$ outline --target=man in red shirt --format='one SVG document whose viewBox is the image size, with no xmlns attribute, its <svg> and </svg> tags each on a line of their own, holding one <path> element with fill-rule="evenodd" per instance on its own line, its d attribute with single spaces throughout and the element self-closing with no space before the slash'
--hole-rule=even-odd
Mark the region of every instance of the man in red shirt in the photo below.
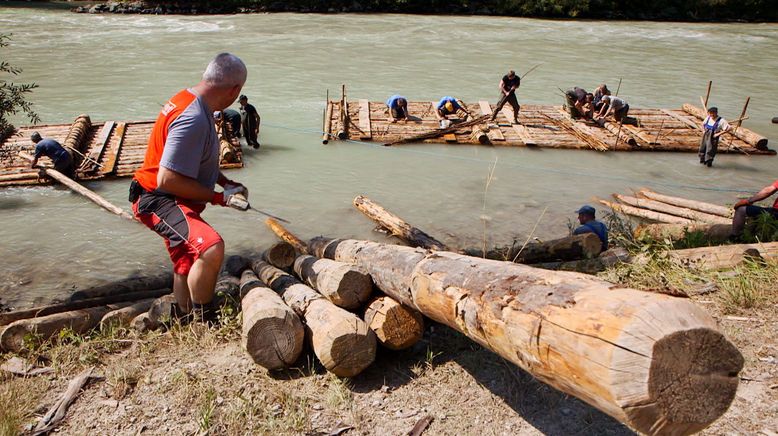
<svg viewBox="0 0 778 436">
<path fill-rule="evenodd" d="M 732 237 L 739 237 L 743 231 L 747 217 L 754 217 L 764 213 L 770 214 L 773 218 L 778 219 L 778 197 L 770 208 L 755 206 L 752 204 L 770 197 L 778 191 L 778 179 L 774 183 L 763 188 L 752 197 L 738 201 L 734 206 L 735 212 L 733 220 L 732 233 Z"/>
<path fill-rule="evenodd" d="M 227 178 L 219 169 L 219 142 L 212 113 L 225 109 L 236 100 L 246 80 L 247 72 L 245 64 L 237 57 L 228 53 L 220 53 L 209 63 L 199 83 L 191 88 L 180 91 L 168 101 L 159 114 L 150 137 L 143 165 L 135 174 L 130 189 L 130 199 L 136 218 L 163 237 L 174 267 L 174 280 L 173 289 L 180 315 L 192 312 L 195 319 L 206 317 L 214 313 L 210 304 L 213 299 L 216 280 L 224 258 L 224 243 L 220 235 L 199 216 L 208 203 L 229 207 L 234 194 L 249 195 L 244 186 Z M 223 188 L 222 192 L 213 191 L 216 184 Z"/>
</svg>

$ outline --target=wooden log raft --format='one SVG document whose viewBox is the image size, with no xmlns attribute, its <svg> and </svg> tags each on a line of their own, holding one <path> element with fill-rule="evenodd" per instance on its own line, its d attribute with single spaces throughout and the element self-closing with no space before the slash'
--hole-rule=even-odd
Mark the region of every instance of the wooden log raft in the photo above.
<svg viewBox="0 0 778 436">
<path fill-rule="evenodd" d="M 730 133 L 734 136 L 742 140 L 752 146 L 763 151 L 767 149 L 768 139 L 748 129 L 747 129 L 741 127 Z M 703 121 L 707 116 L 707 112 L 703 109 L 690 104 L 685 103 L 682 106 L 683 111 Z"/>
<path fill-rule="evenodd" d="M 293 267 L 294 271 L 303 282 L 316 290 L 337 306 L 347 309 L 357 309 L 368 301 L 373 289 L 372 279 L 368 273 L 359 267 L 328 259 L 323 259 L 308 255 L 301 255 L 296 260 Z"/>
<path fill-rule="evenodd" d="M 240 292 L 244 296 L 241 303 L 243 315 L 242 334 L 242 345 L 253 361 L 263 367 L 271 370 L 284 368 L 294 363 L 302 352 L 304 341 L 304 329 L 301 321 L 291 308 L 284 303 L 280 296 L 260 281 L 252 270 L 248 269 L 243 272 L 241 277 Z"/>
<path fill-rule="evenodd" d="M 252 262 L 252 269 L 262 281 L 270 285 L 272 289 L 280 294 L 282 299 L 303 319 L 315 354 L 327 370 L 341 377 L 351 377 L 357 375 L 375 360 L 376 342 L 375 335 L 364 322 L 353 314 L 337 306 L 306 285 L 302 284 L 292 276 L 260 260 Z"/>
<path fill-rule="evenodd" d="M 384 295 L 373 300 L 368 306 L 365 312 L 364 319 L 371 330 L 375 333 L 378 340 L 383 346 L 392 350 L 401 350 L 411 347 L 422 338 L 424 329 L 423 316 L 417 311 L 401 304 L 393 298 Z"/>
<path fill-rule="evenodd" d="M 731 220 L 723 217 L 681 207 L 671 205 L 658 201 L 618 194 L 613 194 L 614 198 L 625 204 L 636 207 L 650 210 L 671 215 L 679 216 L 697 222 L 715 224 L 724 224 L 731 223 Z"/>
<path fill-rule="evenodd" d="M 0 348 L 13 352 L 18 352 L 24 349 L 26 339 L 31 337 L 37 340 L 45 341 L 57 335 L 62 329 L 67 328 L 78 334 L 85 333 L 98 325 L 103 317 L 109 312 L 133 304 L 129 301 L 106 306 L 94 307 L 49 315 L 35 318 L 22 319 L 9 324 L 0 334 Z"/>
<path fill-rule="evenodd" d="M 639 225 L 635 230 L 633 236 L 637 239 L 652 239 L 658 241 L 669 240 L 674 242 L 682 240 L 690 234 L 697 232 L 701 233 L 708 242 L 717 243 L 725 241 L 732 232 L 732 228 L 731 224 L 647 224 Z"/>
<path fill-rule="evenodd" d="M 497 249 L 491 250 L 484 254 L 482 249 L 465 249 L 464 253 L 471 256 L 495 260 L 512 261 L 519 263 L 533 263 L 587 259 L 596 257 L 602 250 L 602 243 L 595 233 L 580 234 L 543 242 L 533 242 L 525 245 L 516 243 L 508 249 Z"/>
<path fill-rule="evenodd" d="M 353 202 L 354 206 L 361 212 L 397 237 L 410 244 L 410 245 L 434 250 L 447 250 L 446 245 L 439 241 L 390 212 L 377 203 L 363 195 L 358 195 Z"/>
<path fill-rule="evenodd" d="M 662 194 L 646 189 L 642 189 L 636 194 L 640 197 L 649 199 L 680 207 L 694 210 L 709 214 L 731 219 L 734 213 L 731 208 L 714 204 L 693 200 L 677 197 Z"/>
<path fill-rule="evenodd" d="M 364 241 L 318 239 L 312 245 L 317 253 L 345 262 L 353 262 L 367 269 L 380 289 L 399 301 L 407 303 L 425 315 L 457 330 L 557 389 L 581 399 L 640 432 L 651 434 L 691 434 L 706 427 L 725 412 L 734 398 L 744 361 L 742 355 L 717 329 L 715 320 L 705 311 L 686 299 L 623 288 L 595 277 L 577 273 L 541 270 L 524 265 L 488 260 L 447 252 L 436 252 Z"/>
</svg>

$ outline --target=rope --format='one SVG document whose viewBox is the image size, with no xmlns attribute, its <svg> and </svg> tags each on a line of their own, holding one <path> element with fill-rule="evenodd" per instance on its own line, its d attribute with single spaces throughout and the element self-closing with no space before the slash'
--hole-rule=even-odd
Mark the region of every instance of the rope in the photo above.
<svg viewBox="0 0 778 436">
<path fill-rule="evenodd" d="M 524 165 L 518 163 L 502 162 L 500 165 L 531 171 L 559 174 L 569 176 L 575 176 L 625 182 L 644 185 L 650 185 L 681 189 L 735 193 L 745 193 L 752 192 L 754 188 L 743 189 L 722 187 L 724 188 L 664 182 L 653 180 L 636 179 L 627 177 L 608 175 L 597 173 L 589 173 L 581 171 L 570 171 L 553 168 Z M 346 139 L 340 141 L 363 145 L 384 150 L 395 150 L 410 153 L 471 162 L 491 165 L 493 161 L 463 156 L 450 155 L 427 151 L 400 147 L 386 147 L 380 144 Z M 318 130 L 297 128 L 267 123 L 263 123 L 263 126 L 292 131 L 300 133 L 321 135 L 326 132 Z"/>
</svg>

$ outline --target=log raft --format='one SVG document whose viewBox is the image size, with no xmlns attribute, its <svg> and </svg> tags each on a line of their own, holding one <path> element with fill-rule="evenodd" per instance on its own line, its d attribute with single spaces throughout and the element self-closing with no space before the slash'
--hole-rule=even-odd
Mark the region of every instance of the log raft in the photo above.
<svg viewBox="0 0 778 436">
<path fill-rule="evenodd" d="M 474 127 L 486 135 L 487 143 L 493 146 L 528 146 L 550 148 L 611 150 L 622 151 L 665 151 L 697 153 L 701 136 L 698 120 L 681 109 L 630 108 L 630 115 L 640 119 L 640 127 L 629 127 L 620 131 L 616 122 L 604 127 L 584 126 L 579 122 L 572 122 L 560 106 L 523 104 L 519 117 L 520 124 L 512 124 L 512 111 L 500 111 L 494 124 L 485 119 Z M 324 112 L 325 140 L 339 139 L 328 132 L 342 132 L 344 139 L 359 141 L 368 140 L 388 144 L 418 136 L 416 143 L 438 143 L 481 144 L 485 135 L 473 135 L 474 129 L 470 126 L 455 130 L 448 136 L 435 135 L 426 137 L 439 129 L 433 103 L 428 101 L 408 101 L 408 107 L 411 118 L 408 122 L 390 122 L 387 108 L 384 102 L 352 100 L 345 102 L 347 117 L 342 116 L 343 99 L 328 101 Z M 731 147 L 721 147 L 719 153 L 745 153 L 749 155 L 776 154 L 767 147 L 767 139 L 745 128 L 739 127 Z M 486 105 L 484 100 L 465 104 L 472 114 L 481 114 Z M 349 126 L 343 127 L 343 118 L 348 120 Z M 755 142 L 751 140 L 751 136 L 762 138 Z M 359 120 L 358 130 L 353 120 Z"/>
<path fill-rule="evenodd" d="M 336 260 L 356 263 L 369 271 L 378 287 L 388 295 L 457 330 L 554 387 L 583 400 L 640 432 L 650 434 L 690 434 L 705 428 L 726 411 L 735 395 L 744 361 L 742 355 L 717 329 L 716 322 L 710 315 L 687 299 L 629 289 L 584 274 L 543 270 L 524 265 L 481 259 L 453 253 L 354 240 L 328 240 L 321 238 L 311 244 L 314 252 Z"/>
<path fill-rule="evenodd" d="M 8 151 L 10 159 L 0 161 L 0 186 L 46 185 L 52 182 L 45 179 L 40 179 L 38 170 L 30 168 L 29 162 L 15 155 L 20 151 L 30 154 L 34 154 L 34 146 L 29 139 L 32 132 L 37 131 L 45 138 L 52 138 L 63 144 L 78 144 L 77 151 L 90 159 L 85 159 L 74 153 L 78 170 L 76 180 L 100 180 L 121 177 L 131 177 L 142 164 L 154 121 L 133 121 L 121 122 L 111 121 L 87 123 L 88 117 L 81 115 L 74 124 L 55 124 L 18 127 L 16 134 L 0 141 L 0 150 Z M 233 137 L 229 140 L 233 149 L 235 163 L 221 163 L 221 169 L 243 168 L 242 151 L 239 140 Z M 51 161 L 44 156 L 39 163 L 51 166 Z"/>
</svg>

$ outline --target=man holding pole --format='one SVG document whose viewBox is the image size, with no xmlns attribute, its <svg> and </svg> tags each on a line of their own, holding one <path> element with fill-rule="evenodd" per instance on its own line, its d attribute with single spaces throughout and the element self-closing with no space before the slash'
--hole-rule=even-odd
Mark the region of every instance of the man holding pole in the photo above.
<svg viewBox="0 0 778 436">
<path fill-rule="evenodd" d="M 200 217 L 207 203 L 223 206 L 232 206 L 237 194 L 248 195 L 246 188 L 241 184 L 228 179 L 219 169 L 219 142 L 213 119 L 213 112 L 223 110 L 236 100 L 246 80 L 247 72 L 245 64 L 237 57 L 228 53 L 221 53 L 210 62 L 198 84 L 173 96 L 162 109 L 153 128 L 142 167 L 136 172 L 130 188 L 130 201 L 136 218 L 164 238 L 174 269 L 173 291 L 180 313 L 171 315 L 178 316 L 192 312 L 193 319 L 205 319 L 213 317 L 216 308 L 211 307 L 216 279 L 224 258 L 224 242 L 218 233 Z M 222 192 L 213 191 L 216 184 L 224 188 Z"/>
<path fill-rule="evenodd" d="M 515 92 L 520 87 L 521 80 L 512 69 L 510 72 L 501 79 L 499 86 L 501 94 L 497 105 L 492 114 L 491 121 L 495 120 L 497 115 L 502 109 L 505 103 L 510 103 L 514 112 L 514 117 L 513 124 L 519 124 L 518 118 L 520 107 Z"/>
<path fill-rule="evenodd" d="M 717 151 L 720 136 L 730 130 L 730 126 L 724 118 L 718 116 L 718 110 L 715 106 L 708 109 L 708 115 L 703 122 L 701 127 L 703 134 L 699 150 L 699 155 L 700 163 L 705 165 L 710 168 Z"/>
<path fill-rule="evenodd" d="M 30 137 L 31 141 L 35 146 L 34 158 L 31 162 L 31 167 L 36 168 L 40 156 L 45 156 L 50 158 L 54 165 L 54 169 L 71 179 L 75 179 L 75 170 L 73 158 L 61 144 L 55 140 L 50 138 L 42 138 L 38 132 L 33 132 Z"/>
</svg>

